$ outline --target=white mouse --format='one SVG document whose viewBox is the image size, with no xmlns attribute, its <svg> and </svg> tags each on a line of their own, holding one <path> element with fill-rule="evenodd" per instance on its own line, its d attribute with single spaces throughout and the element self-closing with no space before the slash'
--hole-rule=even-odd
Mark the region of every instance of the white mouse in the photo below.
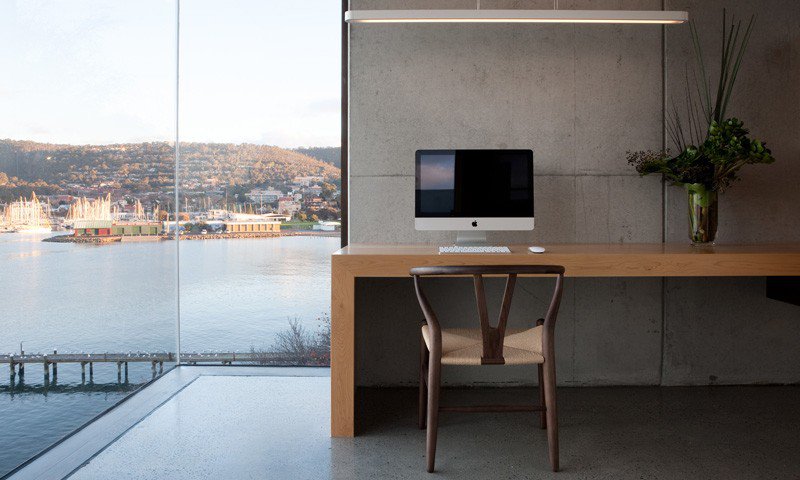
<svg viewBox="0 0 800 480">
<path fill-rule="evenodd" d="M 532 246 L 527 249 L 530 251 L 530 252 L 540 254 L 540 253 L 544 253 L 546 251 L 544 247 L 536 246 Z"/>
</svg>

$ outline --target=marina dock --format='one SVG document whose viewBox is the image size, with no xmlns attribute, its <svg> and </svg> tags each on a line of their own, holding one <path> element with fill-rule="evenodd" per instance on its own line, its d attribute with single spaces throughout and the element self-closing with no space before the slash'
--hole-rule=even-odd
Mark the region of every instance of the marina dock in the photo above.
<svg viewBox="0 0 800 480">
<path fill-rule="evenodd" d="M 12 381 L 17 375 L 24 376 L 27 364 L 42 364 L 46 383 L 52 377 L 57 378 L 59 364 L 79 364 L 81 368 L 81 377 L 84 382 L 88 365 L 89 379 L 93 379 L 95 363 L 115 363 L 117 367 L 117 381 L 127 380 L 129 363 L 150 363 L 153 374 L 163 373 L 163 364 L 175 362 L 175 354 L 170 352 L 156 353 L 75 353 L 60 354 L 56 350 L 51 354 L 28 354 L 12 355 L 0 355 L 0 364 L 8 364 Z M 288 365 L 297 365 L 302 359 L 294 355 L 279 353 L 255 352 L 227 353 L 181 353 L 181 363 L 192 365 L 199 364 L 211 364 L 232 365 L 237 363 L 255 365 L 283 366 Z"/>
</svg>

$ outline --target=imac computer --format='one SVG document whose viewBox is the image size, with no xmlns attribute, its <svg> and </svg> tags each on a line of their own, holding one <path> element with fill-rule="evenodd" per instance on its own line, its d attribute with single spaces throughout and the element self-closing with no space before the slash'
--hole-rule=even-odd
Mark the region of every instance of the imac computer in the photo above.
<svg viewBox="0 0 800 480">
<path fill-rule="evenodd" d="M 415 229 L 420 230 L 445 230 L 457 232 L 456 246 L 486 246 L 486 231 L 517 230 L 532 230 L 534 226 L 533 150 L 417 150 L 415 162 Z"/>
</svg>

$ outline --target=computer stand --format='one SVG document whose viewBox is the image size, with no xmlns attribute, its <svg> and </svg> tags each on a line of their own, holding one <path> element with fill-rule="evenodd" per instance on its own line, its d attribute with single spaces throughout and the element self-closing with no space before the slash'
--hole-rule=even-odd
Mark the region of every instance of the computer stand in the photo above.
<svg viewBox="0 0 800 480">
<path fill-rule="evenodd" d="M 486 231 L 457 231 L 456 246 L 484 246 L 488 245 Z"/>
</svg>

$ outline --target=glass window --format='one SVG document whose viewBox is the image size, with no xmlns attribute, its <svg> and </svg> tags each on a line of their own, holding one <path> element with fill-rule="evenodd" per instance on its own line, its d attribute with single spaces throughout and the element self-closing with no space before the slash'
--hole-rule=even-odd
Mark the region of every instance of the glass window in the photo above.
<svg viewBox="0 0 800 480">
<path fill-rule="evenodd" d="M 176 261 L 174 241 L 154 241 L 162 227 L 158 215 L 169 206 L 174 179 L 175 57 L 175 4 L 159 0 L 124 2 L 105 0 L 47 1 L 0 1 L 0 233 L 0 354 L 3 360 L 0 381 L 0 417 L 4 418 L 0 446 L 0 476 L 119 401 L 154 376 L 151 361 L 80 363 L 91 354 L 156 354 L 155 373 L 170 366 L 168 352 L 175 352 L 176 294 Z M 122 239 L 119 230 L 149 227 L 152 237 L 139 236 Z M 29 363 L 9 369 L 10 354 L 19 362 L 23 350 Z M 46 364 L 33 354 L 47 355 L 56 363 Z"/>
<path fill-rule="evenodd" d="M 80 426 L 172 366 L 179 351 L 201 362 L 214 363 L 213 353 L 231 352 L 253 364 L 329 364 L 330 254 L 340 246 L 340 52 L 341 4 L 327 0 L 280 2 L 250 0 L 182 2 L 178 19 L 176 1 L 45 0 L 38 2 L 0 1 L 0 218 L 0 365 L 9 376 L 0 379 L 0 413 L 5 421 L 0 444 L 0 476 Z"/>
<path fill-rule="evenodd" d="M 260 0 L 238 0 L 225 3 L 225 9 L 215 0 L 195 0 L 181 5 L 181 77 L 180 82 L 181 204 L 187 223 L 181 243 L 181 349 L 188 352 L 238 352 L 255 354 L 254 363 L 287 363 L 328 364 L 330 254 L 340 247 L 340 54 L 341 4 L 327 0 L 310 0 L 277 3 Z"/>
<path fill-rule="evenodd" d="M 184 0 L 177 16 L 177 1 L 46 0 L 39 2 L 0 2 L 0 177 L 0 317 L 0 366 L 9 366 L 7 380 L 0 379 L 0 415 L 5 420 L 0 446 L 0 477 L 170 368 L 179 353 L 192 354 L 191 361 L 214 363 L 218 352 L 235 353 L 251 364 L 328 365 L 330 356 L 330 254 L 340 246 L 340 52 L 341 4 L 325 0 L 291 2 Z M 173 141 L 180 131 L 180 148 Z"/>
</svg>

